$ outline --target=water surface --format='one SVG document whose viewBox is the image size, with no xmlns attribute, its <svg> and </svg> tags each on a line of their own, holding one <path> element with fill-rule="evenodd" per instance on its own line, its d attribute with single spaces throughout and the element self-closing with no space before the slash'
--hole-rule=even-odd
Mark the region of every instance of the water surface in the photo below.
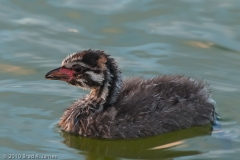
<svg viewBox="0 0 240 160">
<path fill-rule="evenodd" d="M 94 1 L 74 0 L 70 1 L 64 0 L 60 1 L 52 0 L 31 1 L 17 0 L 2 0 L 0 7 L 0 130 L 0 157 L 4 154 L 25 154 L 30 155 L 34 154 L 57 155 L 58 159 L 163 159 L 167 158 L 182 159 L 237 159 L 240 155 L 240 127 L 239 123 L 240 103 L 240 74 L 239 70 L 240 66 L 240 2 L 236 0 L 194 0 L 165 1 L 151 0 L 147 1 L 141 0 L 132 0 L 112 1 L 108 0 Z M 217 104 L 217 109 L 224 133 L 212 133 L 208 127 L 197 127 L 149 138 L 129 140 L 99 140 L 73 136 L 61 132 L 55 126 L 64 109 L 75 100 L 87 92 L 58 81 L 46 81 L 43 76 L 50 70 L 59 66 L 63 58 L 70 53 L 91 48 L 104 50 L 117 60 L 125 78 L 135 76 L 151 77 L 161 74 L 184 74 L 199 79 L 204 79 L 211 85 L 213 97 Z"/>
</svg>

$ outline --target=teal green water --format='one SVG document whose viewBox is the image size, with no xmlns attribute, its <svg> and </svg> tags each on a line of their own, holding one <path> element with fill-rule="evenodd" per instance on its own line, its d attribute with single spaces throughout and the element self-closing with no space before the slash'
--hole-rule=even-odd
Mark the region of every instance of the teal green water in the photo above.
<svg viewBox="0 0 240 160">
<path fill-rule="evenodd" d="M 240 153 L 240 84 L 240 2 L 236 0 L 181 0 L 177 1 L 157 0 L 112 0 L 91 1 L 77 0 L 43 0 L 39 1 L 15 0 L 1 0 L 0 5 L 0 136 L 0 160 L 6 154 L 8 159 L 19 159 L 25 155 L 56 155 L 58 159 L 85 159 L 89 160 L 102 159 L 111 160 L 132 159 L 239 159 Z M 75 100 L 87 92 L 58 81 L 49 81 L 44 79 L 44 75 L 50 70 L 59 66 L 63 58 L 70 53 L 90 48 L 104 50 L 117 60 L 125 78 L 135 76 L 150 77 L 161 74 L 183 74 L 200 79 L 204 79 L 211 85 L 213 97 L 217 104 L 217 109 L 223 129 L 223 133 L 211 133 L 209 127 L 197 127 L 149 138 L 128 140 L 100 140 L 73 136 L 63 133 L 55 126 L 64 109 Z"/>
</svg>

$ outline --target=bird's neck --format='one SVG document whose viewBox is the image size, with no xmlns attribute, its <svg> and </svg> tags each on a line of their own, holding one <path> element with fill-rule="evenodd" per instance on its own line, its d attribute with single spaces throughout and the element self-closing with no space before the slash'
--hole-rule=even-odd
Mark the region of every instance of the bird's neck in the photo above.
<svg viewBox="0 0 240 160">
<path fill-rule="evenodd" d="M 105 72 L 105 79 L 102 86 L 101 87 L 92 89 L 90 93 L 86 98 L 87 104 L 85 105 L 88 105 L 89 109 L 96 113 L 100 112 L 105 108 L 114 104 L 116 101 L 121 89 L 123 81 L 122 82 L 122 77 L 120 71 L 116 68 L 111 70 L 110 69 Z"/>
</svg>

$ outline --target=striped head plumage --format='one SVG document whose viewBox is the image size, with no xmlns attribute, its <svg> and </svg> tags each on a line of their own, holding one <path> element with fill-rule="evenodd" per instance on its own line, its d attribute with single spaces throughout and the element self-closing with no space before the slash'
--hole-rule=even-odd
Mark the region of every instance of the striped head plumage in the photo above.
<svg viewBox="0 0 240 160">
<path fill-rule="evenodd" d="M 105 100 L 111 92 L 112 96 L 113 94 L 112 98 L 108 98 L 112 104 L 115 100 L 117 95 L 120 90 L 122 83 L 122 78 L 120 72 L 116 63 L 114 59 L 110 57 L 102 51 L 98 50 L 93 50 L 89 49 L 81 52 L 74 53 L 66 57 L 62 62 L 60 67 L 53 70 L 49 72 L 45 75 L 45 78 L 53 80 L 61 80 L 66 82 L 72 85 L 80 87 L 83 89 L 91 90 L 91 93 L 95 93 L 93 96 L 100 98 L 100 97 Z"/>
<path fill-rule="evenodd" d="M 74 53 L 66 57 L 62 62 L 61 67 L 58 68 L 51 71 L 47 73 L 45 77 L 48 79 L 57 80 L 62 80 L 67 82 L 72 85 L 78 86 L 84 89 L 89 89 L 96 88 L 102 85 L 105 78 L 105 77 L 107 70 L 106 62 L 108 61 L 108 55 L 107 55 L 102 51 L 87 50 L 82 52 Z"/>
</svg>

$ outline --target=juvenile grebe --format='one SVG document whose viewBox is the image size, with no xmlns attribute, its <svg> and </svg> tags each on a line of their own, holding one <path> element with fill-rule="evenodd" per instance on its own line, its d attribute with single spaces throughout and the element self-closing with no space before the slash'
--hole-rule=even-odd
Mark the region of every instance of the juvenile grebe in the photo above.
<svg viewBox="0 0 240 160">
<path fill-rule="evenodd" d="M 157 135 L 168 132 L 191 127 L 205 125 L 213 122 L 215 118 L 215 111 L 214 102 L 211 98 L 210 92 L 207 84 L 202 81 L 197 81 L 191 78 L 180 75 L 170 75 L 158 76 L 154 78 L 145 80 L 139 77 L 122 80 L 121 72 L 118 67 L 114 59 L 110 57 L 102 51 L 98 50 L 87 50 L 67 56 L 62 62 L 61 67 L 48 72 L 45 77 L 52 80 L 61 80 L 84 89 L 91 90 L 90 94 L 79 99 L 65 110 L 58 124 L 64 131 L 89 137 L 108 138 L 133 138 Z"/>
</svg>

